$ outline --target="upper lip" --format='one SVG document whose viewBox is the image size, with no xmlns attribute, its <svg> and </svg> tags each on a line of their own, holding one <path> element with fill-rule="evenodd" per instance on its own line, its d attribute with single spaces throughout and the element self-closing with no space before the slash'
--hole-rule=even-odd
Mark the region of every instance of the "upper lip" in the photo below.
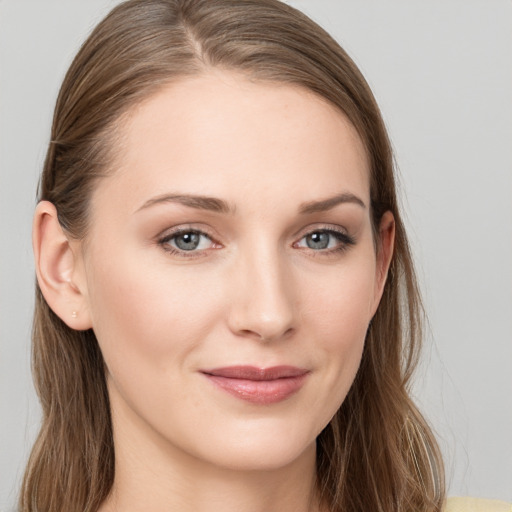
<svg viewBox="0 0 512 512">
<path fill-rule="evenodd" d="M 239 366 L 233 366 L 203 370 L 202 373 L 213 376 L 235 379 L 239 379 L 257 381 L 268 381 L 286 378 L 291 378 L 301 376 L 310 373 L 306 369 L 285 365 L 263 368 L 245 365 L 246 366 L 241 365 Z"/>
</svg>

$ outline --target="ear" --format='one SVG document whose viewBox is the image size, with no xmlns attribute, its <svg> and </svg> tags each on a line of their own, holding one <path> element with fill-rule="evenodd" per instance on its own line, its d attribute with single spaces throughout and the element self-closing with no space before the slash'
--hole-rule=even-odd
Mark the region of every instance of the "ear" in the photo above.
<svg viewBox="0 0 512 512">
<path fill-rule="evenodd" d="M 379 227 L 379 232 L 377 242 L 376 273 L 375 278 L 375 291 L 372 315 L 374 315 L 380 302 L 382 296 L 394 250 L 395 230 L 395 224 L 394 217 L 391 211 L 386 211 L 382 217 Z"/>
<path fill-rule="evenodd" d="M 73 246 L 59 223 L 55 206 L 47 201 L 41 201 L 36 208 L 33 225 L 32 238 L 37 279 L 42 293 L 51 309 L 71 328 L 77 330 L 85 330 L 92 327 L 85 292 L 85 277 L 77 243 Z"/>
</svg>

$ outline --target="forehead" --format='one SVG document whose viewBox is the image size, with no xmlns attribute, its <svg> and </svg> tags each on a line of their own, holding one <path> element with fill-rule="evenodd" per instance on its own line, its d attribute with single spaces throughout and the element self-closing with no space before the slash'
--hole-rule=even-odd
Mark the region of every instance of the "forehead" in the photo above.
<svg viewBox="0 0 512 512">
<path fill-rule="evenodd" d="M 223 71 L 217 71 L 172 83 L 133 109 L 119 127 L 123 139 L 122 150 L 117 152 L 115 170 L 105 185 L 125 195 L 122 201 L 135 204 L 151 196 L 176 191 L 222 197 L 235 203 L 248 200 L 255 195 L 268 195 L 270 201 L 286 192 L 287 197 L 295 194 L 301 202 L 348 190 L 367 198 L 369 194 L 369 176 L 366 152 L 354 127 L 338 109 L 312 92 L 294 85 L 251 81 L 242 75 Z M 99 185 L 99 196 L 105 186 Z"/>
</svg>

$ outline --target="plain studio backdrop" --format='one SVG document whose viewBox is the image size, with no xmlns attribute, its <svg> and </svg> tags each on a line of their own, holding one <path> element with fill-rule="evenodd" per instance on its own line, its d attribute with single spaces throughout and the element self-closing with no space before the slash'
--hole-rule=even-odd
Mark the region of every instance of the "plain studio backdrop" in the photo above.
<svg viewBox="0 0 512 512">
<path fill-rule="evenodd" d="M 512 19 L 511 0 L 298 0 L 289 2 L 303 10 L 336 37 L 363 71 L 379 102 L 392 139 L 401 176 L 402 199 L 430 323 L 423 363 L 415 381 L 414 394 L 438 434 L 446 460 L 450 494 L 478 496 L 512 501 Z M 52 112 L 58 89 L 72 58 L 91 29 L 118 0 L 0 0 L 0 222 L 1 228 L 0 279 L 0 511 L 12 510 L 27 456 L 39 424 L 39 408 L 30 376 L 30 337 L 34 275 L 30 237 L 37 182 L 49 137 Z"/>
</svg>

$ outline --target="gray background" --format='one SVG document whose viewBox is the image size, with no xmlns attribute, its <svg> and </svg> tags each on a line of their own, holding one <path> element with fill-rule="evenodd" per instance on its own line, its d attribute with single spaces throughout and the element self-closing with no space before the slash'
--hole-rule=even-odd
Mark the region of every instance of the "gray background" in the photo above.
<svg viewBox="0 0 512 512">
<path fill-rule="evenodd" d="M 446 459 L 451 494 L 481 496 L 512 501 L 512 63 L 511 27 L 512 5 L 511 0 L 298 0 L 290 2 L 308 13 L 337 38 L 361 68 L 375 92 L 390 132 L 402 178 L 403 200 L 430 321 L 424 363 L 416 378 L 415 395 L 438 433 Z M 85 35 L 117 1 L 111 0 L 0 0 L 0 216 L 1 236 L 0 267 L 0 511 L 12 507 L 30 445 L 37 430 L 39 411 L 31 382 L 29 364 L 29 339 L 32 305 L 33 266 L 30 243 L 30 229 L 38 174 L 42 165 L 56 93 L 66 69 Z"/>
</svg>

